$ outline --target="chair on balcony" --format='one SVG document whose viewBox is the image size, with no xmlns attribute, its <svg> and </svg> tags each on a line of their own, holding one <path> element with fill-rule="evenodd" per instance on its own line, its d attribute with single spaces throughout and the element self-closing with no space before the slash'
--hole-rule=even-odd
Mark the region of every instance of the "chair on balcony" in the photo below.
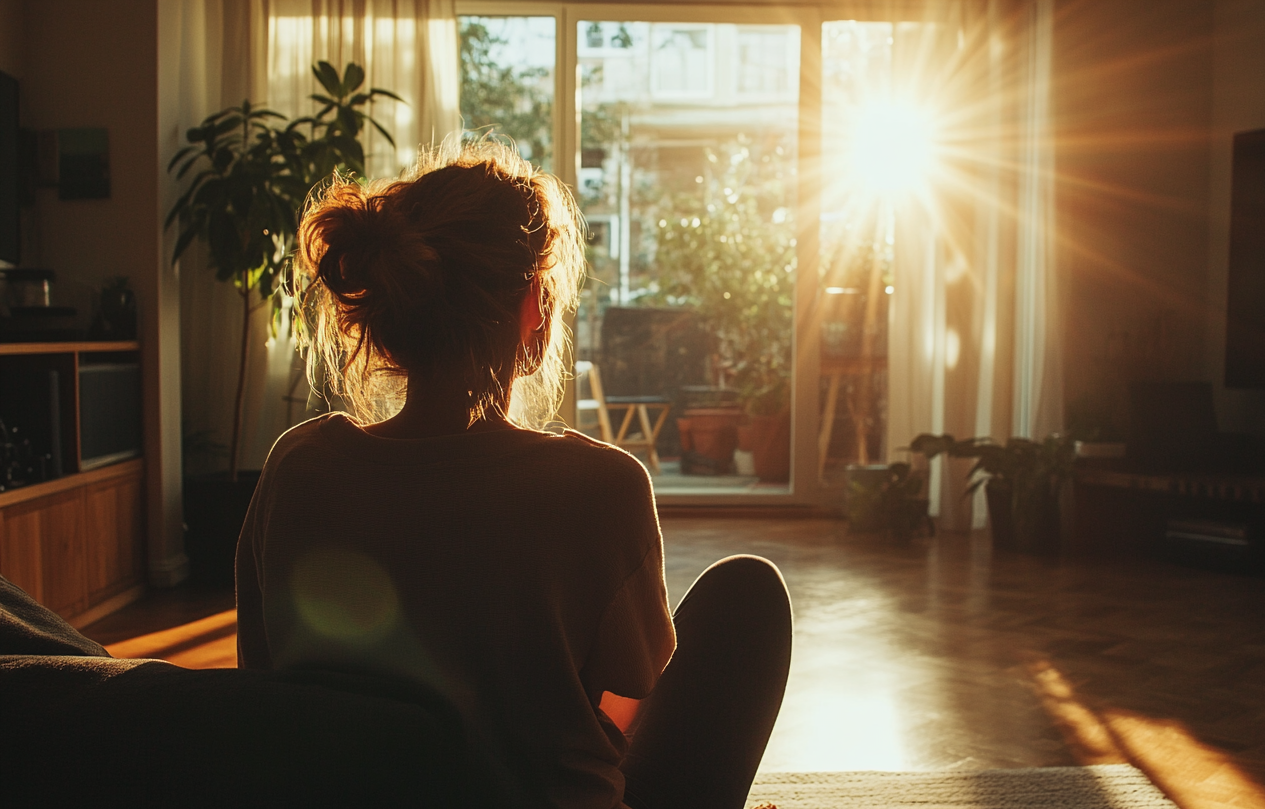
<svg viewBox="0 0 1265 809">
<path fill-rule="evenodd" d="M 576 366 L 577 391 L 581 382 L 587 379 L 590 397 L 577 399 L 577 418 L 580 429 L 584 428 L 584 413 L 596 412 L 600 436 L 603 441 L 628 450 L 646 449 L 651 470 L 657 474 L 661 469 L 656 444 L 671 407 L 671 400 L 665 396 L 604 396 L 599 367 L 590 361 L 577 361 Z M 624 412 L 618 430 L 614 430 L 610 414 L 612 410 Z M 635 414 L 641 431 L 629 434 Z M 650 413 L 651 409 L 655 411 L 653 424 Z"/>
</svg>

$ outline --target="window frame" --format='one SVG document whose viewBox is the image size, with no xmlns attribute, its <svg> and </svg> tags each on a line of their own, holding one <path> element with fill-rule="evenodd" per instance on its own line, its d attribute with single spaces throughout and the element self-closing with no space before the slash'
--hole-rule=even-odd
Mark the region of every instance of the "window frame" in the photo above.
<svg viewBox="0 0 1265 809">
<path fill-rule="evenodd" d="M 821 38 L 823 21 L 838 19 L 887 19 L 868 5 L 830 9 L 828 14 L 816 5 L 794 6 L 683 5 L 608 3 L 554 3 L 525 0 L 458 0 L 455 5 L 456 16 L 554 16 L 556 36 L 554 127 L 554 170 L 573 189 L 578 188 L 580 161 L 580 123 L 577 24 L 583 20 L 622 20 L 657 23 L 726 23 L 748 25 L 797 25 L 800 29 L 797 187 L 796 191 L 797 255 L 793 317 L 791 423 L 792 474 L 785 493 L 717 492 L 713 494 L 679 494 L 656 491 L 656 500 L 663 506 L 745 508 L 787 507 L 801 511 L 838 505 L 828 501 L 838 492 L 823 487 L 818 476 L 820 409 L 820 352 L 816 304 L 819 270 L 821 114 Z M 569 383 L 563 405 L 563 415 L 573 424 L 575 408 L 574 385 Z"/>
</svg>

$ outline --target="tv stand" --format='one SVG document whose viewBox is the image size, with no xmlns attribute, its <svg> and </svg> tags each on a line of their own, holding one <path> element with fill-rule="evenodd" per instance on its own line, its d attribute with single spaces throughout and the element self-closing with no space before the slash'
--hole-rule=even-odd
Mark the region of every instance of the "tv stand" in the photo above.
<svg viewBox="0 0 1265 809">
<path fill-rule="evenodd" d="M 84 470 L 79 429 L 78 396 L 79 364 L 84 355 L 138 356 L 138 342 L 0 343 L 0 371 L 15 364 L 34 365 L 60 371 L 60 413 L 62 477 L 0 491 L 0 574 L 26 590 L 32 597 L 69 620 L 72 625 L 80 628 L 139 598 L 144 593 L 146 500 L 143 457 Z"/>
</svg>

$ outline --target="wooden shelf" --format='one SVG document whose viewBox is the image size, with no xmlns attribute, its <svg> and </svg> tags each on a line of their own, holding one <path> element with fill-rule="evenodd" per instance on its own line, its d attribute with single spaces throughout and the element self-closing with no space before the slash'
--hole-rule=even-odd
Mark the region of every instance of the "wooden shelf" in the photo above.
<svg viewBox="0 0 1265 809">
<path fill-rule="evenodd" d="M 0 343 L 0 356 L 13 355 L 104 352 L 139 351 L 140 345 L 138 341 L 124 341 L 90 342 L 79 342 L 14 343 Z"/>
<path fill-rule="evenodd" d="M 143 469 L 144 458 L 135 458 L 85 472 L 68 474 L 55 479 L 0 492 L 0 509 L 12 505 L 103 481 L 138 473 Z"/>
</svg>

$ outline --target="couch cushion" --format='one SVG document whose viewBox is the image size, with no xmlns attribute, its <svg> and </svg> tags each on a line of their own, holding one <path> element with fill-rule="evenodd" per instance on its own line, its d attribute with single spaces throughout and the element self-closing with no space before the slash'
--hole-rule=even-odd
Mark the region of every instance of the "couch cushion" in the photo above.
<svg viewBox="0 0 1265 809">
<path fill-rule="evenodd" d="M 291 675 L 235 670 L 187 670 L 162 661 L 73 656 L 0 656 L 0 768 L 4 773 L 3 795 L 14 805 L 68 805 L 91 801 L 93 805 L 264 806 L 480 806 L 492 801 L 478 793 L 478 780 L 466 760 L 456 713 L 439 698 L 409 685 L 389 684 L 345 674 L 302 672 Z"/>
<path fill-rule="evenodd" d="M 34 600 L 24 591 L 0 575 L 0 655 L 76 655 L 109 656 L 103 647 L 83 636 L 62 618 Z"/>
</svg>

